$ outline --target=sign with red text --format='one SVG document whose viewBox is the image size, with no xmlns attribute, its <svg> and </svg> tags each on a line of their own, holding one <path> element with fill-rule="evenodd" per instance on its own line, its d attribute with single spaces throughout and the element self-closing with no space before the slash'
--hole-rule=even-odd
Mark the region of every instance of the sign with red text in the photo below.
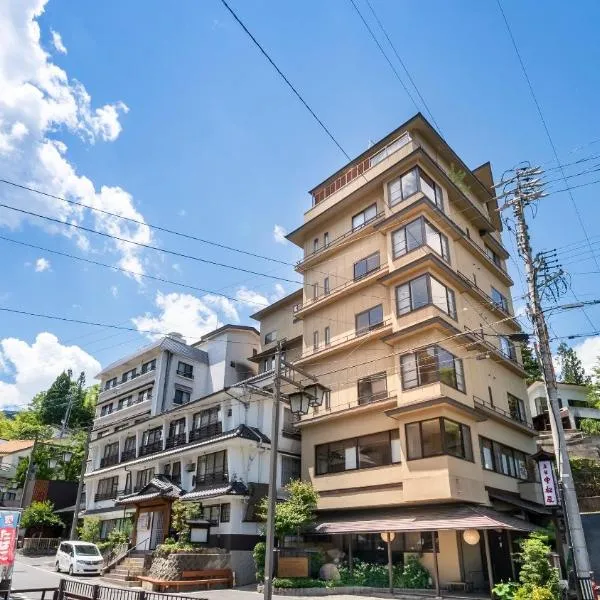
<svg viewBox="0 0 600 600">
<path fill-rule="evenodd" d="M 12 580 L 12 573 L 14 564 L 17 541 L 18 530 L 20 519 L 20 512 L 16 511 L 0 510 L 0 580 L 4 582 Z"/>
<path fill-rule="evenodd" d="M 542 492 L 545 506 L 555 506 L 559 505 L 558 492 L 554 475 L 553 462 L 549 460 L 540 460 L 538 464 L 539 471 L 542 488 Z"/>
</svg>

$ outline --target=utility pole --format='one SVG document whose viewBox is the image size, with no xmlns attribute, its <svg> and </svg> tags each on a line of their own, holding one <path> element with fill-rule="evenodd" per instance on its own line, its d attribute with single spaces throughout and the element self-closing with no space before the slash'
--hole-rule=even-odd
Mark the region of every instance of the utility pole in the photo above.
<svg viewBox="0 0 600 600">
<path fill-rule="evenodd" d="M 34 460 L 35 455 L 38 443 L 38 438 L 39 434 L 36 432 L 35 436 L 31 454 L 29 458 L 29 461 L 25 476 L 23 487 L 22 496 L 20 502 L 20 508 L 24 508 L 25 499 L 28 491 L 29 486 L 29 482 L 35 469 Z"/>
<path fill-rule="evenodd" d="M 266 530 L 266 547 L 264 581 L 264 600 L 272 600 L 272 583 L 274 571 L 274 562 L 275 514 L 277 498 L 277 476 L 279 431 L 281 390 L 281 379 L 282 371 L 281 350 L 282 342 L 278 341 L 275 360 L 274 388 L 272 410 L 271 445 L 270 456 L 268 506 Z"/>
<path fill-rule="evenodd" d="M 572 549 L 576 575 L 578 579 L 591 577 L 591 568 L 572 474 L 566 444 L 565 436 L 560 415 L 556 377 L 553 364 L 548 332 L 537 283 L 537 270 L 535 266 L 524 210 L 525 206 L 541 197 L 540 180 L 541 168 L 523 167 L 516 170 L 514 181 L 515 185 L 514 191 L 509 194 L 512 198 L 505 204 L 512 206 L 516 225 L 517 242 L 519 253 L 524 260 L 528 290 L 528 312 L 533 324 L 538 342 L 537 346 L 548 399 L 549 415 L 559 480 L 562 491 L 563 507 Z M 578 585 L 578 594 L 582 586 Z"/>
<path fill-rule="evenodd" d="M 84 484 L 84 477 L 86 472 L 91 436 L 92 426 L 90 426 L 87 431 L 86 441 L 85 442 L 79 479 L 72 524 L 71 527 L 69 539 L 72 540 L 77 540 L 77 530 L 78 516 Z"/>
</svg>

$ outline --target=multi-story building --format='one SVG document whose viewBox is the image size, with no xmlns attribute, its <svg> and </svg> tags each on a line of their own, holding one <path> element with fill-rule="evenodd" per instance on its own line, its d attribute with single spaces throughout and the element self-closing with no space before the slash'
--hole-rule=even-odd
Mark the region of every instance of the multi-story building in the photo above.
<svg viewBox="0 0 600 600">
<path fill-rule="evenodd" d="M 268 394 L 247 393 L 245 386 L 236 385 L 241 381 L 254 382 L 257 367 L 247 359 L 259 349 L 258 332 L 252 327 L 227 325 L 202 337 L 198 343 L 188 345 L 178 335 L 170 335 L 106 367 L 99 375 L 101 390 L 90 445 L 90 461 L 86 478 L 86 516 L 100 516 L 103 537 L 125 517 L 133 520 L 133 542 L 139 550 L 151 550 L 169 534 L 170 508 L 175 499 L 202 502 L 205 518 L 211 523 L 210 543 L 230 550 L 238 582 L 244 583 L 254 578 L 251 550 L 259 538 L 259 527 L 254 513 L 258 500 L 266 493 L 271 435 L 272 400 Z M 300 474 L 300 442 L 288 409 L 282 406 L 280 440 L 279 479 L 281 485 Z M 259 389 L 259 381 L 252 388 Z"/>
<path fill-rule="evenodd" d="M 558 383 L 558 396 L 561 418 L 564 429 L 580 430 L 580 424 L 583 419 L 600 420 L 600 410 L 591 406 L 587 399 L 588 389 L 585 385 Z M 535 428 L 539 431 L 550 431 L 550 422 L 548 412 L 548 406 L 545 386 L 542 381 L 535 381 L 528 388 L 528 396 L 529 408 Z"/>
<path fill-rule="evenodd" d="M 296 268 L 305 277 L 301 300 L 296 293 L 255 315 L 261 322 L 262 337 L 277 329 L 277 337 L 302 341 L 293 358 L 295 364 L 313 374 L 330 390 L 321 406 L 302 418 L 302 473 L 320 493 L 318 532 L 347 553 L 366 559 L 386 559 L 380 533 L 395 531 L 393 560 L 402 561 L 405 552 L 420 552 L 424 563 L 442 584 L 461 582 L 480 587 L 511 575 L 511 534 L 531 529 L 526 519 L 544 518 L 549 512 L 539 503 L 541 488 L 531 480 L 527 459 L 536 449 L 519 349 L 511 339 L 521 330 L 511 302 L 512 281 L 505 267 L 508 254 L 501 240 L 502 222 L 494 196 L 490 163 L 470 169 L 419 113 L 311 191 L 312 201 L 302 224 L 287 237 L 305 253 Z"/>
</svg>

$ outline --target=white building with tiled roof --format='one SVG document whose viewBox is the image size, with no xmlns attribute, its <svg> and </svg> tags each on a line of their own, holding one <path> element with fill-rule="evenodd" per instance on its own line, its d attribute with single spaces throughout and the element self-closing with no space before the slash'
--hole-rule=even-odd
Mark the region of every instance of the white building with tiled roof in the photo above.
<svg viewBox="0 0 600 600">
<path fill-rule="evenodd" d="M 151 550 L 169 535 L 170 507 L 175 498 L 202 502 L 205 520 L 211 521 L 210 544 L 231 550 L 238 583 L 253 577 L 251 551 L 258 539 L 260 530 L 254 514 L 257 502 L 267 491 L 273 400 L 256 388 L 269 385 L 271 374 L 256 375 L 256 365 L 248 359 L 260 350 L 259 334 L 251 327 L 228 325 L 206 335 L 197 344 L 187 345 L 179 335 L 168 336 L 106 367 L 99 375 L 101 390 L 92 435 L 86 483 L 85 515 L 101 518 L 103 537 L 124 518 L 131 518 L 134 524 L 133 543 L 141 550 Z M 300 443 L 289 410 L 282 406 L 279 452 L 279 485 L 300 475 Z"/>
</svg>

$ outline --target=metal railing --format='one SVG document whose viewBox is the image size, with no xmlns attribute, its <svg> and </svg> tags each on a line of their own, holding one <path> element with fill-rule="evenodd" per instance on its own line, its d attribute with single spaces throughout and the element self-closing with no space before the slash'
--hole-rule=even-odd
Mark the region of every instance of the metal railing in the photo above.
<svg viewBox="0 0 600 600">
<path fill-rule="evenodd" d="M 500 303 L 496 301 L 488 294 L 486 292 L 476 285 L 476 283 L 469 278 L 464 274 L 461 271 L 457 270 L 456 273 L 470 288 L 474 290 L 480 295 L 494 308 L 498 310 L 504 314 L 508 316 L 512 316 L 508 308 L 508 303 Z"/>
<path fill-rule="evenodd" d="M 175 448 L 176 447 L 181 446 L 186 444 L 186 434 L 187 433 L 183 432 L 166 438 L 165 449 Z"/>
<path fill-rule="evenodd" d="M 23 543 L 22 550 L 24 554 L 50 554 L 55 553 L 61 541 L 61 538 L 24 538 Z"/>
<path fill-rule="evenodd" d="M 121 462 L 125 462 L 126 461 L 135 459 L 137 456 L 136 448 L 132 448 L 128 450 L 124 450 L 121 454 Z"/>
<path fill-rule="evenodd" d="M 115 465 L 119 463 L 119 457 L 118 453 L 111 455 L 102 457 L 100 461 L 100 468 L 102 468 Z"/>
<path fill-rule="evenodd" d="M 106 492 L 102 492 L 96 493 L 94 497 L 94 501 L 97 502 L 107 500 L 116 499 L 118 495 L 118 490 L 114 489 L 116 490 L 111 490 Z"/>
<path fill-rule="evenodd" d="M 216 483 L 229 483 L 229 475 L 227 471 L 219 471 L 204 474 L 196 476 L 196 483 L 195 487 L 200 488 Z"/>
<path fill-rule="evenodd" d="M 206 439 L 222 433 L 222 422 L 217 422 L 201 427 L 192 429 L 190 432 L 189 439 L 190 442 L 194 441 L 198 441 Z"/>
<path fill-rule="evenodd" d="M 163 450 L 163 440 L 158 440 L 153 442 L 141 445 L 140 444 L 139 451 L 139 457 L 144 456 L 160 452 Z"/>
<path fill-rule="evenodd" d="M 474 404 L 486 409 L 497 413 L 512 421 L 516 421 L 533 430 L 534 428 L 533 423 L 521 415 L 503 409 L 498 407 L 492 402 L 473 395 Z"/>
</svg>

